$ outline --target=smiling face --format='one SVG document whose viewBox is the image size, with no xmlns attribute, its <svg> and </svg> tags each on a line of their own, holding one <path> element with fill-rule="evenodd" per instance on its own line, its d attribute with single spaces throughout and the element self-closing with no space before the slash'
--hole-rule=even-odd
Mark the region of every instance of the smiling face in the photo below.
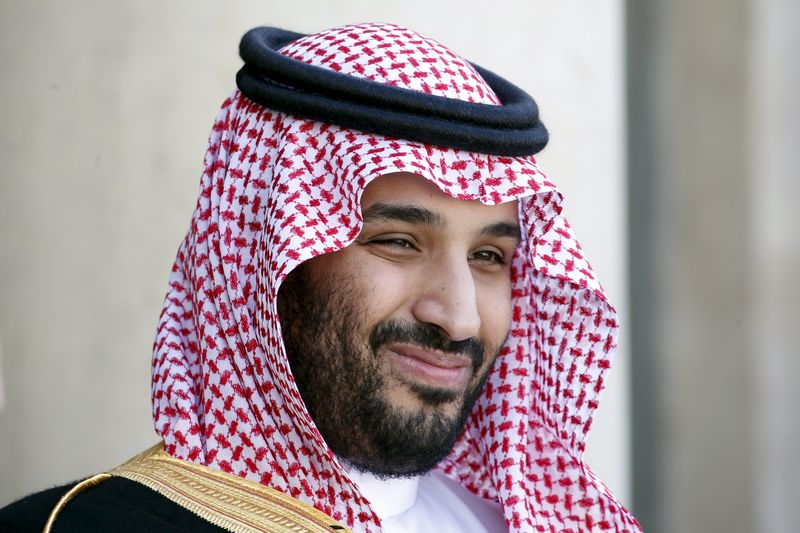
<svg viewBox="0 0 800 533">
<path fill-rule="evenodd" d="M 279 293 L 278 303 L 287 355 L 300 392 L 315 423 L 334 452 L 357 468 L 384 475 L 411 475 L 429 470 L 450 451 L 507 335 L 511 317 L 510 263 L 520 237 L 516 202 L 493 206 L 451 198 L 422 177 L 401 172 L 378 178 L 366 188 L 362 197 L 363 229 L 355 242 L 339 251 L 309 260 L 289 275 Z"/>
</svg>

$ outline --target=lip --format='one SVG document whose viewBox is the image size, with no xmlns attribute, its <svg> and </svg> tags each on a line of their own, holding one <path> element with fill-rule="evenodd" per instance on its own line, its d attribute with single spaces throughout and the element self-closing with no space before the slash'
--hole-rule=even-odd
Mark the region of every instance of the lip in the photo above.
<svg viewBox="0 0 800 533">
<path fill-rule="evenodd" d="M 453 389 L 463 388 L 469 376 L 472 365 L 472 361 L 468 356 L 456 354 L 449 354 L 415 345 L 404 343 L 392 343 L 384 347 L 391 356 L 391 360 L 393 371 L 406 378 L 438 388 Z"/>
</svg>

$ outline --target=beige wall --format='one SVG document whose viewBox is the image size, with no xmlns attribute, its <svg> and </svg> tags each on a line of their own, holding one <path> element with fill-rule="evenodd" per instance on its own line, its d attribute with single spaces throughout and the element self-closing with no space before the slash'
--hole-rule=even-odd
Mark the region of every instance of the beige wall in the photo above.
<svg viewBox="0 0 800 533">
<path fill-rule="evenodd" d="M 0 505 L 33 490 L 111 467 L 155 441 L 149 415 L 149 365 L 151 344 L 169 269 L 193 208 L 206 137 L 217 107 L 234 86 L 238 38 L 253 25 L 270 24 L 308 32 L 347 22 L 383 20 L 401 23 L 443 41 L 467 57 L 514 80 L 537 98 L 553 137 L 541 161 L 568 195 L 567 212 L 611 296 L 625 314 L 625 281 L 622 25 L 620 2 L 579 2 L 513 1 L 498 3 L 411 0 L 393 4 L 370 1 L 268 2 L 264 1 L 76 2 L 4 0 L 0 5 L 0 114 L 0 335 L 6 404 L 0 416 Z M 625 348 L 591 436 L 590 455 L 596 470 L 623 499 L 629 499 Z"/>
<path fill-rule="evenodd" d="M 800 17 L 800 3 L 777 0 L 765 0 L 753 6 L 754 39 L 748 58 L 750 70 L 750 101 L 748 116 L 752 129 L 749 137 L 752 143 L 749 187 L 755 216 L 748 237 L 753 245 L 750 261 L 753 274 L 752 292 L 754 301 L 750 322 L 752 358 L 747 370 L 754 378 L 754 422 L 750 441 L 753 445 L 755 520 L 764 532 L 790 532 L 800 530 L 800 489 L 797 484 L 800 479 L 800 417 L 797 409 L 800 404 L 800 230 L 800 102 L 800 34 L 796 29 Z"/>
<path fill-rule="evenodd" d="M 800 118 L 799 3 L 779 0 L 674 0 L 659 2 L 629 2 L 631 204 L 632 308 L 634 319 L 635 505 L 647 530 L 654 533 L 689 532 L 764 533 L 800 531 L 799 479 L 800 406 L 800 218 L 797 207 L 800 197 Z"/>
</svg>

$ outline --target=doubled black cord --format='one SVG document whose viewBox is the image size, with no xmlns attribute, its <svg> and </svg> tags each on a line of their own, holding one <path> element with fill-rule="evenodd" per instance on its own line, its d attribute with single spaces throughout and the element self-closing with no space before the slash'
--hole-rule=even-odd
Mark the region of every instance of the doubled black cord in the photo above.
<svg viewBox="0 0 800 533">
<path fill-rule="evenodd" d="M 370 133 L 385 135 L 423 143 L 488 154 L 511 156 L 523 156 L 537 153 L 547 145 L 548 134 L 538 115 L 538 106 L 527 93 L 501 77 L 476 65 L 472 65 L 497 95 L 503 105 L 472 103 L 397 87 L 314 66 L 281 54 L 277 50 L 305 35 L 276 28 L 260 27 L 247 31 L 240 44 L 240 52 L 245 64 L 237 74 L 237 86 L 250 99 L 271 109 Z"/>
</svg>

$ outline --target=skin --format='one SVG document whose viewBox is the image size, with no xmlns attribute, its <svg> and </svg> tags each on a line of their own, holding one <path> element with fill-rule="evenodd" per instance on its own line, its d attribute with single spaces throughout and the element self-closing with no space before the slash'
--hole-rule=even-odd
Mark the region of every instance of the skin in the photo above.
<svg viewBox="0 0 800 533">
<path fill-rule="evenodd" d="M 355 242 L 341 250 L 309 260 L 288 277 L 279 294 L 279 308 L 287 352 L 298 387 L 323 436 L 337 455 L 365 470 L 384 475 L 408 475 L 431 469 L 452 447 L 508 333 L 511 319 L 511 259 L 520 239 L 516 201 L 494 206 L 451 198 L 423 177 L 407 173 L 395 173 L 376 178 L 362 194 L 363 229 Z M 360 406 L 372 398 L 372 405 Z"/>
</svg>

